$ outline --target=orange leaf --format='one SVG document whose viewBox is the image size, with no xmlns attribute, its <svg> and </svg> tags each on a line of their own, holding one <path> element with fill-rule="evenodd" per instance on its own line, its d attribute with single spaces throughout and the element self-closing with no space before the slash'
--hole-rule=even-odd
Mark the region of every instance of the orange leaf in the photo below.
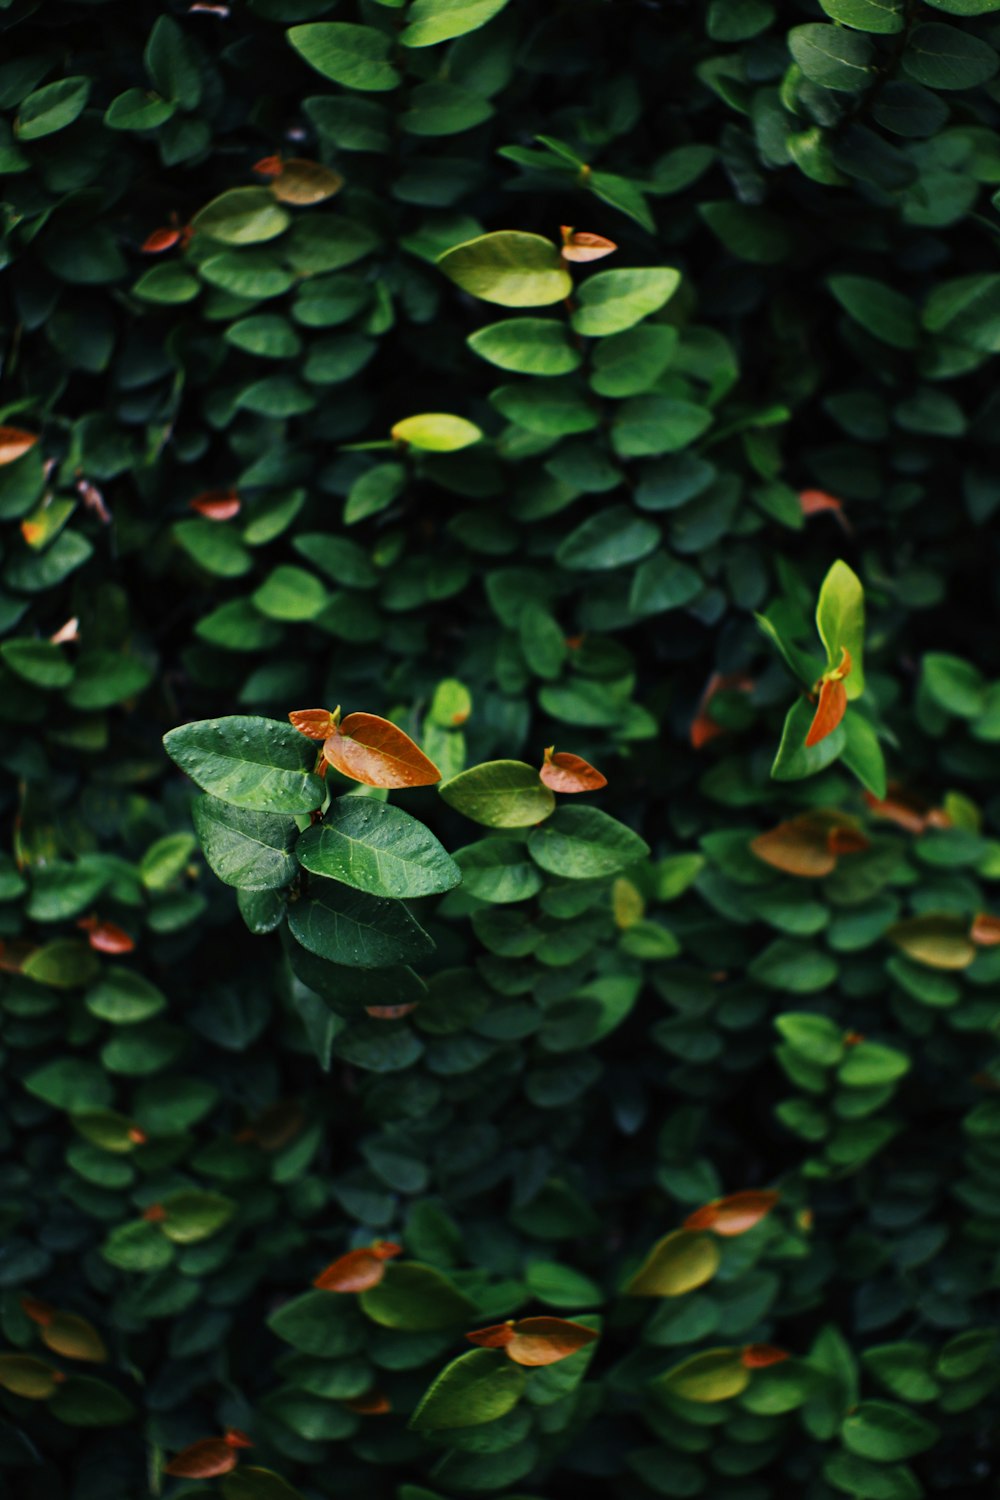
<svg viewBox="0 0 1000 1500">
<path fill-rule="evenodd" d="M 373 1018 L 383 1020 L 393 1020 L 401 1018 L 415 1010 L 419 1002 L 410 1002 L 401 1004 L 378 1006 L 365 1006 L 366 1013 Z"/>
<path fill-rule="evenodd" d="M 385 788 L 396 788 L 435 784 L 441 779 L 441 772 L 405 733 L 385 719 L 367 713 L 355 713 L 348 716 L 324 742 L 323 753 L 326 760 L 345 776 L 364 784 Z"/>
<path fill-rule="evenodd" d="M 559 1318 L 545 1316 L 528 1318 L 488 1327 L 466 1336 L 470 1341 L 483 1347 L 504 1348 L 509 1358 L 521 1366 L 534 1367 L 549 1365 L 562 1360 L 595 1340 L 598 1336 L 595 1331 L 581 1324 Z"/>
<path fill-rule="evenodd" d="M 514 1337 L 514 1319 L 495 1325 L 490 1325 L 482 1329 L 466 1334 L 467 1340 L 481 1347 L 490 1348 L 506 1348 L 512 1341 Z"/>
<path fill-rule="evenodd" d="M 562 226 L 561 231 L 563 239 L 562 255 L 565 260 L 573 262 L 587 262 L 602 258 L 616 251 L 618 247 L 616 243 L 600 235 L 583 231 L 577 231 L 570 227 Z"/>
<path fill-rule="evenodd" d="M 200 1479 L 214 1477 L 231 1472 L 238 1464 L 237 1454 L 224 1438 L 209 1438 L 194 1443 L 177 1454 L 164 1468 L 164 1473 L 171 1476 Z"/>
<path fill-rule="evenodd" d="M 730 1237 L 741 1235 L 756 1226 L 774 1207 L 779 1200 L 781 1194 L 772 1190 L 748 1190 L 717 1199 L 697 1210 L 685 1219 L 683 1227 L 688 1230 L 709 1230 L 721 1236 Z"/>
<path fill-rule="evenodd" d="M 805 815 L 780 824 L 773 829 L 760 835 L 751 841 L 750 848 L 756 857 L 785 873 L 804 878 L 824 878 L 836 868 L 836 856 L 829 844 L 830 832 L 818 819 Z"/>
<path fill-rule="evenodd" d="M 230 1427 L 225 1429 L 224 1440 L 229 1447 L 233 1449 L 241 1449 L 250 1448 L 254 1446 L 253 1442 L 242 1430 Z"/>
<path fill-rule="evenodd" d="M 842 512 L 842 501 L 826 492 L 815 489 L 808 489 L 800 492 L 799 499 L 802 514 L 806 516 L 814 515 L 825 511 Z"/>
<path fill-rule="evenodd" d="M 88 933 L 89 946 L 96 951 L 109 954 L 123 954 L 134 950 L 135 942 L 125 930 L 112 922 L 99 920 L 96 916 L 91 915 L 78 921 L 76 925 Z"/>
<path fill-rule="evenodd" d="M 176 246 L 182 237 L 182 229 L 175 227 L 163 227 L 155 230 L 150 234 L 141 246 L 142 253 L 149 254 L 155 254 L 162 253 Z"/>
<path fill-rule="evenodd" d="M 1000 917 L 986 913 L 979 913 L 975 917 L 969 934 L 973 942 L 979 947 L 991 947 L 1000 944 Z"/>
<path fill-rule="evenodd" d="M 28 1295 L 22 1295 L 19 1299 L 20 1306 L 26 1316 L 41 1327 L 47 1327 L 53 1320 L 56 1310 L 52 1305 Z"/>
<path fill-rule="evenodd" d="M 37 435 L 12 426 L 0 426 L 0 465 L 8 464 L 15 461 L 32 448 L 38 441 Z"/>
<path fill-rule="evenodd" d="M 578 793 L 599 789 L 607 785 L 607 778 L 583 758 L 567 752 L 554 752 L 554 746 L 545 750 L 544 763 L 539 773 L 541 781 L 553 791 L 565 794 Z"/>
<path fill-rule="evenodd" d="M 226 490 L 213 490 L 203 492 L 190 501 L 190 508 L 206 519 L 218 522 L 224 522 L 236 516 L 241 508 L 241 500 L 233 489 Z"/>
<path fill-rule="evenodd" d="M 835 678 L 821 680 L 817 709 L 804 743 L 806 748 L 811 748 L 831 734 L 840 724 L 845 714 L 847 706 L 846 690 L 842 680 Z"/>
<path fill-rule="evenodd" d="M 141 1216 L 144 1221 L 154 1223 L 163 1223 L 167 1218 L 167 1212 L 163 1205 L 159 1203 L 153 1203 L 144 1210 Z"/>
<path fill-rule="evenodd" d="M 264 157 L 254 164 L 252 170 L 257 174 L 268 177 L 279 177 L 283 169 L 283 163 L 280 155 L 275 154 Z"/>
<path fill-rule="evenodd" d="M 365 1290 L 378 1284 L 383 1278 L 385 1269 L 384 1262 L 402 1253 L 402 1246 L 386 1241 L 376 1241 L 373 1245 L 349 1252 L 335 1260 L 314 1279 L 313 1286 L 319 1289 L 343 1293 L 351 1293 Z"/>
<path fill-rule="evenodd" d="M 876 816 L 895 823 L 906 831 L 915 834 L 921 834 L 928 826 L 943 827 L 950 826 L 950 820 L 942 810 L 932 810 L 926 802 L 897 783 L 890 783 L 886 799 L 880 800 L 867 791 L 863 797 L 871 812 Z"/>
<path fill-rule="evenodd" d="M 768 1367 L 777 1363 L 783 1362 L 791 1357 L 788 1351 L 771 1345 L 758 1343 L 745 1346 L 741 1354 L 741 1361 L 744 1367 L 751 1369 Z"/>
<path fill-rule="evenodd" d="M 326 709 L 309 709 L 289 712 L 288 718 L 293 727 L 308 738 L 319 741 L 327 738 L 333 733 L 336 726 L 334 716 Z"/>
<path fill-rule="evenodd" d="M 314 161 L 298 158 L 282 162 L 280 172 L 272 181 L 271 190 L 277 200 L 299 206 L 308 206 L 324 201 L 339 192 L 344 185 L 344 179 L 332 169 Z"/>
<path fill-rule="evenodd" d="M 347 1400 L 343 1403 L 348 1409 L 358 1414 L 367 1415 L 379 1415 L 389 1413 L 392 1409 L 391 1402 L 385 1394 L 377 1390 L 373 1390 L 366 1394 L 357 1398 Z"/>
<path fill-rule="evenodd" d="M 828 832 L 827 843 L 831 853 L 837 856 L 863 852 L 870 847 L 870 842 L 858 828 L 850 825 L 842 825 L 833 828 Z"/>
</svg>

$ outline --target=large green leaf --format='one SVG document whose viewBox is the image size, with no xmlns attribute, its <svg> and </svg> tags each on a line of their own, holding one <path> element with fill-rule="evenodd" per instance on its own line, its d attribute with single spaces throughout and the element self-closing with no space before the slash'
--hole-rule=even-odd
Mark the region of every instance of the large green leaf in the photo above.
<svg viewBox="0 0 1000 1500">
<path fill-rule="evenodd" d="M 295 849 L 295 857 L 308 870 L 376 896 L 405 900 L 440 893 L 460 883 L 462 871 L 425 826 L 402 810 L 367 797 L 345 795 L 333 802 L 323 821 L 302 834 Z"/>
<path fill-rule="evenodd" d="M 207 860 L 215 874 L 228 885 L 251 891 L 268 890 L 287 885 L 297 872 L 296 859 L 292 852 L 299 834 L 298 826 L 293 818 L 273 815 L 230 804 L 210 795 L 196 799 L 192 807 L 194 824 Z"/>
<path fill-rule="evenodd" d="M 462 289 L 483 300 L 511 307 L 535 307 L 564 300 L 572 291 L 572 280 L 558 249 L 552 242 L 538 235 L 521 231 L 498 231 L 474 238 L 454 246 L 438 258 L 438 267 Z"/>
<path fill-rule="evenodd" d="M 419 960 L 434 951 L 434 943 L 400 902 L 373 896 L 348 888 L 336 882 L 312 878 L 309 884 L 309 892 L 291 905 L 288 914 L 289 926 L 295 938 L 313 954 L 346 967 L 367 969 Z"/>
<path fill-rule="evenodd" d="M 380 92 L 395 88 L 400 76 L 391 60 L 392 42 L 390 37 L 375 28 L 346 22 L 321 22 L 291 27 L 287 34 L 289 42 L 311 67 L 324 76 L 348 88 L 369 92 Z"/>
<path fill-rule="evenodd" d="M 366 1316 L 382 1326 L 412 1332 L 425 1332 L 458 1328 L 476 1314 L 476 1303 L 465 1295 L 440 1271 L 431 1266 L 409 1262 L 387 1265 L 384 1275 L 377 1285 L 361 1293 L 358 1303 Z"/>
<path fill-rule="evenodd" d="M 472 820 L 490 827 L 504 828 L 525 827 L 538 823 L 549 816 L 555 808 L 555 795 L 540 781 L 538 770 L 522 762 L 506 760 L 481 763 L 438 785 L 438 791 L 446 802 Z"/>
<path fill-rule="evenodd" d="M 663 306 L 673 295 L 680 284 L 681 273 L 673 268 L 644 268 L 627 270 L 611 270 L 597 273 L 582 283 L 577 296 L 578 305 L 571 318 L 573 328 L 580 334 L 593 337 L 603 337 L 627 330 Z"/>
<path fill-rule="evenodd" d="M 524 1389 L 526 1378 L 525 1370 L 511 1362 L 501 1350 L 475 1349 L 457 1358 L 439 1374 L 419 1403 L 409 1424 L 420 1431 L 474 1427 L 496 1421 L 516 1406 Z"/>
<path fill-rule="evenodd" d="M 615 874 L 649 855 L 649 847 L 641 837 L 625 825 L 597 808 L 564 806 L 559 808 L 543 826 L 532 831 L 528 838 L 528 849 L 536 863 L 549 873 L 571 879 L 588 879 Z"/>
<path fill-rule="evenodd" d="M 324 782 L 310 772 L 316 758 L 313 744 L 287 724 L 252 717 L 234 716 L 226 718 L 193 722 L 176 728 L 164 736 L 164 745 L 171 758 L 199 787 L 225 802 L 250 810 L 272 813 L 304 813 L 318 808 L 326 796 Z"/>
</svg>

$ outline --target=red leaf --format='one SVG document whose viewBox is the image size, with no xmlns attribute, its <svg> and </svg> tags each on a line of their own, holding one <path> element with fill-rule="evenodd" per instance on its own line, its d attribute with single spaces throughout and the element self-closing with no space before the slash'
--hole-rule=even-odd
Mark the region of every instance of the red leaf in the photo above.
<svg viewBox="0 0 1000 1500">
<path fill-rule="evenodd" d="M 233 1448 L 223 1438 L 209 1438 L 194 1443 L 177 1454 L 164 1468 L 164 1473 L 171 1476 L 200 1479 L 214 1477 L 231 1472 L 237 1466 L 238 1458 Z"/>
<path fill-rule="evenodd" d="M 283 163 L 280 155 L 275 154 L 264 157 L 254 164 L 252 170 L 257 174 L 268 177 L 279 177 L 283 169 Z"/>
<path fill-rule="evenodd" d="M 730 1237 L 741 1235 L 754 1227 L 772 1210 L 779 1200 L 781 1194 L 772 1190 L 746 1190 L 715 1200 L 692 1213 L 685 1219 L 683 1227 L 688 1230 L 709 1230 L 721 1236 Z"/>
<path fill-rule="evenodd" d="M 355 713 L 348 716 L 324 742 L 323 753 L 326 760 L 345 776 L 364 784 L 385 788 L 398 788 L 433 784 L 441 780 L 441 772 L 405 733 L 385 719 L 367 713 Z"/>
<path fill-rule="evenodd" d="M 374 1389 L 367 1394 L 357 1398 L 347 1400 L 343 1403 L 348 1409 L 358 1414 L 367 1415 L 379 1415 L 391 1412 L 392 1406 L 388 1397 L 380 1391 Z"/>
<path fill-rule="evenodd" d="M 847 696 L 843 681 L 838 679 L 823 679 L 820 684 L 818 705 L 804 743 L 806 748 L 814 747 L 833 732 L 840 724 L 845 714 L 847 706 Z"/>
<path fill-rule="evenodd" d="M 563 239 L 562 255 L 565 260 L 573 262 L 587 262 L 602 258 L 616 251 L 618 247 L 616 243 L 602 236 L 584 231 L 577 231 L 570 227 L 562 226 L 561 231 Z"/>
<path fill-rule="evenodd" d="M 334 716 L 326 709 L 309 709 L 289 712 L 288 718 L 293 727 L 308 738 L 319 741 L 324 740 L 332 734 L 335 728 Z"/>
<path fill-rule="evenodd" d="M 15 461 L 32 448 L 38 441 L 38 436 L 25 430 L 10 426 L 0 426 L 0 465 L 4 465 Z"/>
<path fill-rule="evenodd" d="M 1000 917 L 986 913 L 979 913 L 975 917 L 969 934 L 973 942 L 979 947 L 991 947 L 1000 944 Z"/>
<path fill-rule="evenodd" d="M 373 1018 L 383 1020 L 393 1020 L 401 1018 L 415 1010 L 419 1002 L 411 1002 L 393 1005 L 378 1005 L 365 1007 L 366 1013 Z"/>
<path fill-rule="evenodd" d="M 163 227 L 155 230 L 150 234 L 141 246 L 142 253 L 149 254 L 157 254 L 162 253 L 176 246 L 181 239 L 182 235 L 181 229 L 176 227 Z"/>
<path fill-rule="evenodd" d="M 759 1343 L 746 1346 L 742 1349 L 741 1360 L 744 1367 L 751 1369 L 768 1367 L 787 1360 L 791 1357 L 788 1351 L 766 1344 Z"/>
<path fill-rule="evenodd" d="M 214 490 L 203 492 L 190 501 L 190 508 L 206 519 L 217 522 L 223 522 L 231 519 L 239 513 L 241 508 L 241 501 L 234 489 Z"/>
<path fill-rule="evenodd" d="M 159 1203 L 153 1203 L 144 1210 L 141 1216 L 144 1221 L 154 1223 L 161 1223 L 165 1221 L 167 1217 L 167 1212 L 163 1205 Z"/>
<path fill-rule="evenodd" d="M 241 1449 L 250 1448 L 254 1446 L 252 1441 L 242 1430 L 230 1427 L 225 1430 L 224 1436 L 224 1440 L 229 1447 L 233 1449 Z"/>
<path fill-rule="evenodd" d="M 842 512 L 842 501 L 826 492 L 815 489 L 808 489 L 800 492 L 799 498 L 802 515 L 811 516 L 825 511 Z"/>
<path fill-rule="evenodd" d="M 349 1252 L 335 1260 L 314 1279 L 313 1286 L 319 1289 L 343 1293 L 360 1292 L 376 1285 L 383 1279 L 385 1269 L 384 1262 L 402 1253 L 402 1247 L 391 1242 L 377 1241 L 371 1246 Z"/>
<path fill-rule="evenodd" d="M 109 954 L 123 954 L 134 950 L 135 943 L 131 936 L 116 924 L 107 921 L 103 921 L 92 915 L 79 920 L 76 925 L 88 933 L 88 942 L 93 950 Z"/>
<path fill-rule="evenodd" d="M 540 1367 L 558 1362 L 594 1341 L 598 1336 L 595 1331 L 581 1324 L 560 1318 L 544 1316 L 527 1318 L 491 1326 L 466 1335 L 468 1340 L 482 1347 L 505 1349 L 509 1358 L 519 1365 L 530 1367 Z"/>
<path fill-rule="evenodd" d="M 554 752 L 554 747 L 549 747 L 544 751 L 545 758 L 540 773 L 540 780 L 553 791 L 565 794 L 580 793 L 599 789 L 607 785 L 607 778 L 583 758 L 567 752 Z"/>
</svg>

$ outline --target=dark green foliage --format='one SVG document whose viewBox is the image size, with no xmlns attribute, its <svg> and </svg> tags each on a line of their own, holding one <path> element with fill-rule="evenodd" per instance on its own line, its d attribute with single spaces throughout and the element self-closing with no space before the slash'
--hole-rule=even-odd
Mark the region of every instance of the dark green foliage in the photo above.
<svg viewBox="0 0 1000 1500">
<path fill-rule="evenodd" d="M 595 1499 L 900 1500 L 995 1493 L 998 1398 L 1000 804 L 993 785 L 1000 728 L 995 555 L 1000 143 L 1000 0 L 907 0 L 250 0 L 230 5 L 0 0 L 0 170 L 4 175 L 0 493 L 0 757 L 4 770 L 0 900 L 3 1191 L 0 1195 L 0 1491 L 13 1500 L 340 1500 Z M 407 772 L 359 775 L 288 723 L 289 712 L 317 707 L 388 720 L 420 747 Z M 533 1367 L 463 1335 L 541 1316 L 600 1334 L 565 1358 Z M 563 753 L 606 775 L 581 795 L 552 779 Z M 353 1290 L 314 1289 L 313 1280 L 347 1256 Z M 170 1461 L 208 1438 L 216 1465 L 200 1472 Z"/>
</svg>

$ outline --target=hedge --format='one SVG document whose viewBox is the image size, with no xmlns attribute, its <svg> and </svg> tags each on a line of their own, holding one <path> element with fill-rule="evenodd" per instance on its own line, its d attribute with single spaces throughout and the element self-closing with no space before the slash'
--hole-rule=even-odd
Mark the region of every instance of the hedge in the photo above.
<svg viewBox="0 0 1000 1500">
<path fill-rule="evenodd" d="M 1000 1371 L 1000 877 L 997 396 L 991 359 L 1000 351 L 1000 0 L 254 0 L 157 6 L 145 0 L 0 0 L 0 170 L 4 175 L 0 523 L 2 1193 L 0 1197 L 0 1488 L 14 1500 L 465 1500 L 900 1499 L 994 1493 Z"/>
</svg>

